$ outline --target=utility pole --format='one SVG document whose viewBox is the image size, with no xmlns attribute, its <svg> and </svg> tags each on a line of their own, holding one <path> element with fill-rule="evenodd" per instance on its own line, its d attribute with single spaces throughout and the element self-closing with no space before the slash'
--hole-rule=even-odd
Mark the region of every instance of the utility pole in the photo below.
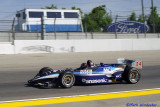
<svg viewBox="0 0 160 107">
<path fill-rule="evenodd" d="M 110 9 L 110 16 L 112 19 L 112 11 Z"/>
<path fill-rule="evenodd" d="M 153 33 L 155 33 L 155 24 L 154 11 L 153 0 L 151 0 L 152 8 L 152 23 L 153 29 Z"/>
<path fill-rule="evenodd" d="M 146 33 L 145 22 L 144 9 L 144 4 L 143 0 L 141 0 L 142 8 L 142 15 L 143 19 L 144 23 L 143 21 L 144 25 L 144 29 L 145 39 L 146 37 Z"/>
<path fill-rule="evenodd" d="M 108 9 L 109 11 L 110 16 L 112 19 L 112 11 L 108 8 L 107 7 L 106 10 Z"/>
</svg>

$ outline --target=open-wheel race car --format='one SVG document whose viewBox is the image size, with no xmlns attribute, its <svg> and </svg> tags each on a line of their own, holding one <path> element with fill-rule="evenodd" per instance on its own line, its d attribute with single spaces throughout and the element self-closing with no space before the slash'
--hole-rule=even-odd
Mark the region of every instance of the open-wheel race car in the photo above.
<svg viewBox="0 0 160 107">
<path fill-rule="evenodd" d="M 88 60 L 87 63 L 82 63 L 80 67 L 76 69 L 67 68 L 63 70 L 53 70 L 53 69 L 49 67 L 45 67 L 41 69 L 37 75 L 32 79 L 28 81 L 28 85 L 35 86 L 41 86 L 45 87 L 56 86 L 65 88 L 69 88 L 73 86 L 75 84 L 86 84 L 84 85 L 91 84 L 102 84 L 115 82 L 120 81 L 120 82 L 124 81 L 127 83 L 134 84 L 138 82 L 140 80 L 141 74 L 140 72 L 142 68 L 142 61 L 134 60 L 130 60 L 122 58 L 118 59 L 117 58 L 117 63 L 113 64 L 106 64 L 102 63 L 98 64 L 94 64 L 91 60 Z"/>
</svg>

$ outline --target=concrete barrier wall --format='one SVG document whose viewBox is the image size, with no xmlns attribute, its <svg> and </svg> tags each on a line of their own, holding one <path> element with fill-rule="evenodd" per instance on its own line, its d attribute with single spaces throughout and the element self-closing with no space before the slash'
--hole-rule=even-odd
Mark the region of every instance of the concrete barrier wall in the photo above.
<svg viewBox="0 0 160 107">
<path fill-rule="evenodd" d="M 87 52 L 106 51 L 122 51 L 147 50 L 160 50 L 160 39 L 155 39 L 152 38 L 148 39 L 96 39 L 78 40 L 15 40 L 15 52 L 16 54 L 21 53 L 25 54 L 32 53 L 45 53 L 64 52 Z"/>
<path fill-rule="evenodd" d="M 7 42 L 2 42 L 4 43 L 0 43 L 0 54 L 14 54 L 14 47 L 11 43 Z"/>
<path fill-rule="evenodd" d="M 145 50 L 160 50 L 160 39 L 151 38 L 149 39 L 90 39 L 72 40 L 15 40 L 13 46 L 11 43 L 7 42 L 6 43 L 4 42 L 0 43 L 0 54 L 20 54 L 37 53 L 51 53 L 58 52 L 56 53 L 67 52 L 87 52 L 106 51 L 126 51 Z"/>
</svg>

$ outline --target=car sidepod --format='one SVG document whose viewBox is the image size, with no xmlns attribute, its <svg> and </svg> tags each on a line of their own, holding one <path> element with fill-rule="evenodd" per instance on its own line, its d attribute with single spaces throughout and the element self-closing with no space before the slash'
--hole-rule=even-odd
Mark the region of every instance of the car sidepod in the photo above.
<svg viewBox="0 0 160 107">
<path fill-rule="evenodd" d="M 79 83 L 86 84 L 101 84 L 113 82 L 117 81 L 122 80 L 122 74 L 124 70 L 125 66 L 124 68 L 124 65 L 118 64 L 107 64 L 103 66 L 99 66 L 95 69 L 96 68 L 88 68 L 84 70 L 79 70 L 74 72 L 75 77 L 76 79 L 76 83 L 81 84 Z"/>
</svg>

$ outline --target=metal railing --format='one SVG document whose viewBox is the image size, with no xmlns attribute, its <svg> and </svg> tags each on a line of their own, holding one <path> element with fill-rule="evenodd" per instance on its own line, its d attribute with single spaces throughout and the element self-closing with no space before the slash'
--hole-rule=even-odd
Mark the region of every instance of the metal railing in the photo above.
<svg viewBox="0 0 160 107">
<path fill-rule="evenodd" d="M 117 37 L 115 34 L 111 33 L 101 33 L 89 32 L 85 33 L 77 32 L 58 32 L 57 31 L 56 36 L 54 32 L 52 33 L 45 33 L 44 40 L 59 40 L 76 39 L 134 39 L 151 38 L 160 38 L 160 34 L 158 33 L 146 33 L 146 38 L 144 34 L 118 34 L 117 32 Z M 13 36 L 13 32 L 0 32 L 0 42 L 12 42 L 14 40 L 42 40 L 41 33 L 32 33 L 26 32 L 28 33 L 24 32 L 14 32 L 14 34 Z"/>
<path fill-rule="evenodd" d="M 113 31 L 113 33 L 103 32 L 49 32 L 43 33 L 44 35 L 44 37 L 42 37 L 42 33 L 38 31 L 36 32 L 28 32 L 16 31 L 15 25 L 16 27 L 17 23 L 17 20 L 13 19 L 15 20 L 0 20 L 0 42 L 13 42 L 13 40 L 43 40 L 41 39 L 50 40 L 56 40 L 73 39 L 133 39 L 150 38 L 160 38 L 160 34 L 158 33 L 145 33 L 147 34 L 141 33 L 118 33 L 117 31 L 116 35 Z"/>
</svg>

